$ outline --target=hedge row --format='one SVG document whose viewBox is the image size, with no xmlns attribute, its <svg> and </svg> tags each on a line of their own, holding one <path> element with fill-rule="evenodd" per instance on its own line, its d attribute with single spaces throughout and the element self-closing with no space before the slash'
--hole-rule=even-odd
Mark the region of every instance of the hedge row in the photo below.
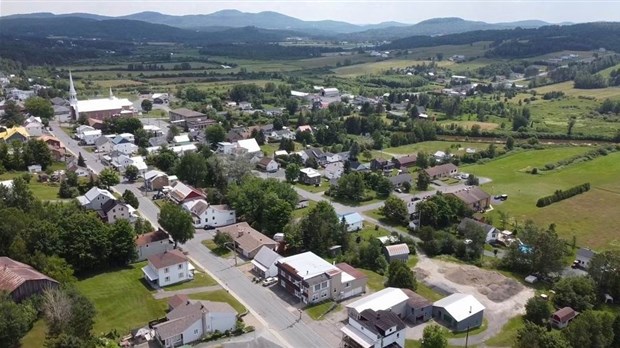
<svg viewBox="0 0 620 348">
<path fill-rule="evenodd" d="M 564 159 L 554 163 L 549 163 L 544 166 L 541 170 L 546 170 L 546 171 L 555 169 L 559 167 L 565 166 L 579 162 L 592 160 L 600 156 L 605 156 L 612 152 L 619 150 L 617 145 L 609 145 L 593 150 L 589 151 L 583 154 L 576 155 L 566 159 Z"/>
<path fill-rule="evenodd" d="M 571 188 L 565 191 L 560 190 L 556 190 L 554 194 L 550 196 L 543 197 L 539 199 L 536 204 L 537 207 L 544 207 L 560 201 L 582 193 L 586 192 L 590 190 L 590 183 L 584 183 L 584 184 L 577 186 Z"/>
</svg>

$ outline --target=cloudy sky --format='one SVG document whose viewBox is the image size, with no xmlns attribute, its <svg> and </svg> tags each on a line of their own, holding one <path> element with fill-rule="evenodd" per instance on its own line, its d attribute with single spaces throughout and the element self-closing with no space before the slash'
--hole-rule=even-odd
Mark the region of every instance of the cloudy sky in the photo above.
<svg viewBox="0 0 620 348">
<path fill-rule="evenodd" d="M 330 19 L 362 24 L 389 21 L 398 21 L 408 23 L 415 23 L 425 19 L 440 17 L 459 17 L 471 20 L 480 20 L 490 22 L 498 22 L 531 19 L 538 19 L 556 23 L 561 22 L 616 21 L 620 20 L 620 0 L 512 0 L 508 1 L 486 0 L 347 0 L 340 1 L 330 0 L 314 0 L 310 1 L 282 0 L 270 1 L 260 0 L 108 0 L 0 0 L 0 15 L 6 15 L 19 13 L 42 12 L 64 13 L 77 12 L 85 12 L 116 16 L 145 11 L 155 11 L 167 14 L 181 15 L 186 14 L 208 14 L 219 10 L 232 8 L 246 12 L 275 11 L 306 20 L 315 20 Z"/>
</svg>

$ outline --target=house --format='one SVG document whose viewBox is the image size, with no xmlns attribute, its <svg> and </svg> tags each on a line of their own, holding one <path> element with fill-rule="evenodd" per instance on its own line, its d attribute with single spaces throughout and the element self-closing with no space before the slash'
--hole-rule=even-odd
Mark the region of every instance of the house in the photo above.
<svg viewBox="0 0 620 348">
<path fill-rule="evenodd" d="M 390 169 L 394 168 L 394 164 L 390 161 L 380 157 L 373 159 L 370 163 L 370 169 L 374 171 L 379 170 L 392 170 Z"/>
<path fill-rule="evenodd" d="M 295 209 L 300 209 L 305 208 L 309 206 L 309 201 L 307 198 L 303 197 L 300 195 L 298 195 L 298 201 L 295 207 Z"/>
<path fill-rule="evenodd" d="M 473 186 L 469 188 L 451 193 L 450 194 L 458 198 L 465 203 L 468 207 L 474 211 L 479 211 L 484 210 L 490 206 L 490 202 L 491 196 L 477 186 Z"/>
<path fill-rule="evenodd" d="M 443 151 L 436 151 L 433 155 L 434 159 L 441 162 L 452 157 L 451 155 L 446 153 Z"/>
<path fill-rule="evenodd" d="M 336 88 L 322 88 L 320 92 L 321 96 L 326 97 L 339 97 L 340 95 L 340 93 L 338 89 Z"/>
<path fill-rule="evenodd" d="M 79 196 L 76 198 L 82 207 L 93 210 L 102 210 L 102 206 L 106 203 L 111 200 L 115 200 L 115 198 L 108 190 L 104 190 L 97 187 L 93 187 L 82 196 Z"/>
<path fill-rule="evenodd" d="M 410 174 L 404 173 L 394 176 L 388 177 L 388 182 L 389 180 L 393 187 L 400 187 L 407 183 L 411 184 L 413 182 L 413 178 Z"/>
<path fill-rule="evenodd" d="M 269 157 L 263 157 L 257 164 L 257 168 L 262 171 L 267 172 L 274 173 L 272 172 L 277 172 L 279 168 L 279 164 L 273 158 Z"/>
<path fill-rule="evenodd" d="M 102 153 L 109 153 L 113 151 L 113 146 L 115 145 L 110 138 L 110 137 L 103 135 L 96 139 L 94 144 L 97 150 L 97 152 Z"/>
<path fill-rule="evenodd" d="M 188 135 L 189 134 L 181 134 L 183 135 L 174 136 L 173 139 L 172 143 L 175 145 L 178 145 L 189 144 L 191 141 Z"/>
<path fill-rule="evenodd" d="M 565 307 L 560 309 L 553 314 L 551 318 L 551 324 L 559 329 L 565 328 L 569 324 L 571 320 L 575 318 L 579 313 L 570 307 Z"/>
<path fill-rule="evenodd" d="M 321 176 L 321 174 L 312 168 L 302 168 L 304 169 L 300 169 L 299 180 L 301 182 L 308 185 L 316 185 L 320 184 Z"/>
<path fill-rule="evenodd" d="M 83 131 L 81 134 L 81 138 L 80 138 L 83 143 L 87 145 L 94 145 L 96 140 L 102 135 L 102 134 L 101 130 L 86 130 L 88 131 Z"/>
<path fill-rule="evenodd" d="M 16 127 L 8 128 L 0 127 L 0 140 L 8 144 L 12 144 L 15 140 L 22 143 L 27 141 L 31 137 L 27 130 L 23 127 Z"/>
<path fill-rule="evenodd" d="M 376 311 L 384 310 L 391 311 L 403 320 L 411 321 L 415 324 L 428 321 L 432 318 L 432 303 L 425 298 L 414 292 L 408 289 L 402 289 L 389 287 L 366 296 L 345 306 L 349 317 L 357 318 L 364 311 L 368 309 Z"/>
<path fill-rule="evenodd" d="M 311 304 L 331 299 L 339 301 L 358 295 L 366 291 L 367 276 L 353 267 L 345 263 L 334 265 L 328 262 L 311 252 L 303 253 L 279 259 L 276 263 L 279 285 L 292 295 L 298 298 L 305 304 Z"/>
<path fill-rule="evenodd" d="M 173 152 L 179 156 L 181 156 L 186 153 L 189 152 L 196 152 L 197 148 L 195 144 L 191 144 L 179 145 L 170 147 L 170 148 Z"/>
<path fill-rule="evenodd" d="M 185 121 L 189 118 L 197 118 L 206 117 L 208 116 L 204 114 L 196 111 L 185 108 L 181 108 L 177 109 L 171 110 L 169 112 L 169 120 L 172 122 L 177 121 L 181 121 L 179 120 Z"/>
<path fill-rule="evenodd" d="M 371 309 L 366 309 L 356 318 L 349 317 L 348 324 L 341 328 L 343 335 L 340 347 L 356 347 L 370 348 L 368 347 L 381 348 L 387 347 L 394 348 L 405 348 L 405 333 L 406 325 L 397 315 L 390 311 L 384 310 L 375 311 Z"/>
<path fill-rule="evenodd" d="M 182 207 L 191 214 L 194 220 L 194 228 L 209 228 L 220 227 L 230 225 L 236 223 L 236 212 L 227 205 L 212 205 L 203 199 L 196 199 L 187 201 L 182 204 Z"/>
<path fill-rule="evenodd" d="M 233 152 L 236 148 L 236 144 L 231 142 L 218 142 L 216 152 L 221 154 L 225 154 L 228 155 L 233 154 Z"/>
<path fill-rule="evenodd" d="M 237 312 L 229 304 L 222 302 L 200 301 L 187 300 L 183 296 L 170 298 L 169 306 L 175 306 L 172 310 L 166 314 L 166 320 L 153 325 L 156 340 L 165 348 L 170 348 L 184 345 L 188 345 L 199 340 L 204 336 L 216 331 L 221 332 L 229 331 L 235 329 L 237 318 Z"/>
<path fill-rule="evenodd" d="M 396 261 L 400 261 L 407 262 L 409 257 L 410 251 L 408 246 L 405 242 L 400 244 L 389 245 L 383 247 L 384 254 L 388 262 Z"/>
<path fill-rule="evenodd" d="M 136 209 L 126 203 L 114 199 L 108 201 L 102 205 L 101 210 L 98 211 L 101 218 L 109 224 L 113 224 L 117 221 L 121 219 L 125 219 L 132 223 L 136 221 L 138 217 L 136 213 Z"/>
<path fill-rule="evenodd" d="M 52 136 L 44 135 L 38 138 L 47 144 L 47 146 L 50 151 L 52 156 L 55 161 L 64 161 L 67 156 L 67 152 L 66 149 L 60 141 L 60 140 Z"/>
<path fill-rule="evenodd" d="M 305 132 L 307 131 L 311 133 L 313 132 L 313 128 L 309 125 L 300 125 L 296 130 L 296 132 Z"/>
<path fill-rule="evenodd" d="M 34 137 L 38 137 L 43 135 L 44 124 L 43 123 L 40 117 L 30 116 L 24 122 L 24 127 L 29 135 Z"/>
<path fill-rule="evenodd" d="M 398 158 L 393 159 L 393 164 L 394 162 L 395 167 L 399 169 L 412 167 L 416 165 L 417 157 L 417 156 L 413 154 L 414 155 L 408 155 Z"/>
<path fill-rule="evenodd" d="M 181 204 L 188 201 L 196 199 L 206 199 L 206 196 L 201 192 L 194 188 L 179 181 L 173 186 L 171 192 L 169 193 L 169 197 L 174 203 Z"/>
<path fill-rule="evenodd" d="M 200 130 L 204 129 L 213 124 L 217 123 L 216 121 L 208 118 L 208 116 L 202 113 L 185 108 L 178 108 L 180 109 L 170 110 L 169 113 L 169 118 L 171 123 L 179 125 L 180 127 L 185 128 L 192 130 Z"/>
<path fill-rule="evenodd" d="M 170 239 L 169 235 L 159 228 L 158 230 L 140 235 L 136 237 L 135 243 L 137 252 L 137 257 L 136 261 L 141 261 L 145 260 L 149 257 L 156 254 L 160 254 L 168 251 L 172 249 L 174 244 Z"/>
<path fill-rule="evenodd" d="M 163 136 L 165 135 L 161 128 L 157 126 L 149 124 L 144 124 L 142 128 L 148 135 L 153 136 Z"/>
<path fill-rule="evenodd" d="M 344 166 L 343 162 L 332 162 L 334 163 L 329 163 L 325 165 L 324 174 L 324 176 L 328 179 L 338 179 L 343 175 L 344 171 Z"/>
<path fill-rule="evenodd" d="M 266 247 L 262 247 L 255 256 L 251 262 L 253 266 L 253 270 L 260 278 L 264 278 L 273 277 L 277 276 L 278 271 L 276 266 L 276 262 L 283 257 L 271 249 Z"/>
<path fill-rule="evenodd" d="M 88 125 L 94 128 L 94 129 L 103 130 L 104 128 L 104 121 L 102 120 L 91 118 L 89 118 L 88 121 Z"/>
<path fill-rule="evenodd" d="M 119 135 L 112 139 L 113 146 L 113 150 L 116 151 L 120 152 L 126 155 L 130 155 L 137 151 L 138 150 L 138 146 L 136 145 L 131 141 L 127 138 L 120 135 Z"/>
<path fill-rule="evenodd" d="M 433 303 L 433 318 L 439 322 L 443 323 L 451 330 L 457 332 L 465 331 L 471 329 L 481 326 L 483 321 L 483 314 L 485 307 L 472 295 L 460 293 L 455 293 Z"/>
<path fill-rule="evenodd" d="M 79 177 L 87 177 L 91 174 L 88 168 L 78 166 L 76 161 L 72 161 L 67 167 L 67 171 L 72 172 L 73 172 Z"/>
<path fill-rule="evenodd" d="M 193 279 L 194 267 L 189 263 L 189 259 L 180 251 L 176 249 L 168 250 L 161 253 L 152 255 L 147 258 L 148 264 L 141 269 L 147 281 L 160 287 L 162 287 Z"/>
<path fill-rule="evenodd" d="M 252 260 L 263 246 L 273 250 L 275 250 L 278 243 L 275 241 L 249 226 L 248 222 L 243 222 L 223 227 L 217 228 L 216 232 L 226 233 L 231 236 L 235 245 L 235 250 L 237 251 L 245 257 Z"/>
<path fill-rule="evenodd" d="M 83 138 L 84 132 L 96 130 L 92 127 L 87 125 L 80 125 L 75 129 L 76 135 L 75 133 L 76 138 L 81 139 Z"/>
<path fill-rule="evenodd" d="M 493 226 L 467 217 L 460 221 L 462 222 L 458 226 L 459 233 L 463 234 L 467 230 L 469 223 L 480 227 L 485 232 L 486 238 L 486 243 L 492 243 L 498 240 L 500 233 L 500 231 Z"/>
<path fill-rule="evenodd" d="M 0 256 L 0 292 L 6 292 L 14 301 L 19 302 L 34 295 L 39 295 L 48 289 L 54 289 L 59 287 L 59 283 L 55 280 L 39 272 L 31 266 L 14 260 L 8 257 Z"/>
<path fill-rule="evenodd" d="M 251 155 L 256 154 L 261 154 L 262 157 L 262 152 L 255 138 L 251 138 L 249 139 L 245 139 L 237 141 L 237 147 L 246 151 L 244 152 Z"/>
<path fill-rule="evenodd" d="M 576 255 L 576 259 L 578 266 L 584 269 L 588 269 L 591 261 L 595 255 L 595 254 L 596 253 L 589 249 L 585 248 L 579 248 Z"/>
<path fill-rule="evenodd" d="M 28 172 L 34 174 L 42 172 L 42 168 L 41 165 L 36 164 L 34 165 L 27 166 L 27 168 Z"/>
<path fill-rule="evenodd" d="M 440 178 L 453 176 L 458 173 L 458 167 L 451 163 L 439 165 L 424 169 L 424 170 L 433 181 Z"/>
<path fill-rule="evenodd" d="M 156 170 L 152 170 L 144 173 L 144 184 L 146 189 L 150 191 L 157 191 L 162 190 L 165 186 L 169 186 L 170 184 L 169 178 L 167 174 L 163 172 Z"/>
<path fill-rule="evenodd" d="M 148 142 L 150 147 L 155 147 L 159 146 L 160 147 L 166 145 L 168 145 L 167 137 L 164 135 L 162 136 L 157 136 L 149 138 Z"/>
<path fill-rule="evenodd" d="M 356 212 L 352 212 L 352 213 L 343 214 L 339 214 L 338 217 L 340 221 L 344 221 L 345 224 L 348 232 L 359 231 L 363 228 L 363 223 L 364 219 L 363 218 L 360 214 Z"/>
<path fill-rule="evenodd" d="M 368 166 L 357 161 L 349 161 L 350 170 L 353 172 L 366 172 L 370 171 L 370 168 Z"/>
</svg>

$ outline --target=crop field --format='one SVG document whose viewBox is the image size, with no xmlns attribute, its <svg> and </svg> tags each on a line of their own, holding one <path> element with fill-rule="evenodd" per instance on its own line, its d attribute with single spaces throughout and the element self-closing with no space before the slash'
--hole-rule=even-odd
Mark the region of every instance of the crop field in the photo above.
<svg viewBox="0 0 620 348">
<path fill-rule="evenodd" d="M 335 75 L 346 77 L 354 77 L 367 74 L 376 74 L 394 68 L 404 68 L 416 65 L 427 64 L 431 63 L 431 61 L 423 60 L 414 60 L 392 59 L 375 62 L 372 62 L 341 67 L 336 68 L 331 70 L 337 74 Z"/>
<path fill-rule="evenodd" d="M 470 45 L 447 45 L 432 47 L 424 47 L 413 49 L 408 51 L 407 58 L 421 60 L 435 57 L 437 53 L 442 53 L 446 61 L 451 55 L 464 55 L 467 57 L 482 56 L 491 42 L 481 41 L 482 42 L 477 42 Z"/>
<path fill-rule="evenodd" d="M 492 178 L 492 182 L 482 187 L 491 195 L 508 194 L 509 200 L 495 206 L 491 216 L 495 223 L 499 222 L 497 210 L 507 212 L 519 225 L 529 219 L 543 227 L 555 222 L 557 232 L 564 238 L 570 240 L 576 235 L 578 245 L 591 247 L 600 250 L 620 246 L 620 237 L 615 226 L 620 225 L 620 215 L 616 213 L 620 204 L 620 153 L 617 152 L 588 161 L 536 175 L 529 174 L 525 171 L 534 167 L 540 168 L 550 163 L 592 150 L 594 147 L 566 147 L 552 149 L 525 151 L 481 165 L 463 166 L 462 170 L 480 176 Z M 552 194 L 556 190 L 569 188 L 589 181 L 592 187 L 589 192 L 555 203 L 543 208 L 536 207 L 537 198 Z"/>
</svg>

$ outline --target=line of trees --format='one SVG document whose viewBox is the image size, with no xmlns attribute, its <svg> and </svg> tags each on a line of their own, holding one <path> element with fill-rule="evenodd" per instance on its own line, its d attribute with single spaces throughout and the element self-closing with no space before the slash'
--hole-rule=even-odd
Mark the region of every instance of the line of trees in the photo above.
<svg viewBox="0 0 620 348">
<path fill-rule="evenodd" d="M 543 197 L 539 199 L 536 204 L 537 207 L 544 207 L 560 201 L 588 191 L 590 190 L 590 183 L 585 183 L 580 185 L 576 186 L 564 191 L 562 190 L 556 190 L 553 195 Z"/>
</svg>

